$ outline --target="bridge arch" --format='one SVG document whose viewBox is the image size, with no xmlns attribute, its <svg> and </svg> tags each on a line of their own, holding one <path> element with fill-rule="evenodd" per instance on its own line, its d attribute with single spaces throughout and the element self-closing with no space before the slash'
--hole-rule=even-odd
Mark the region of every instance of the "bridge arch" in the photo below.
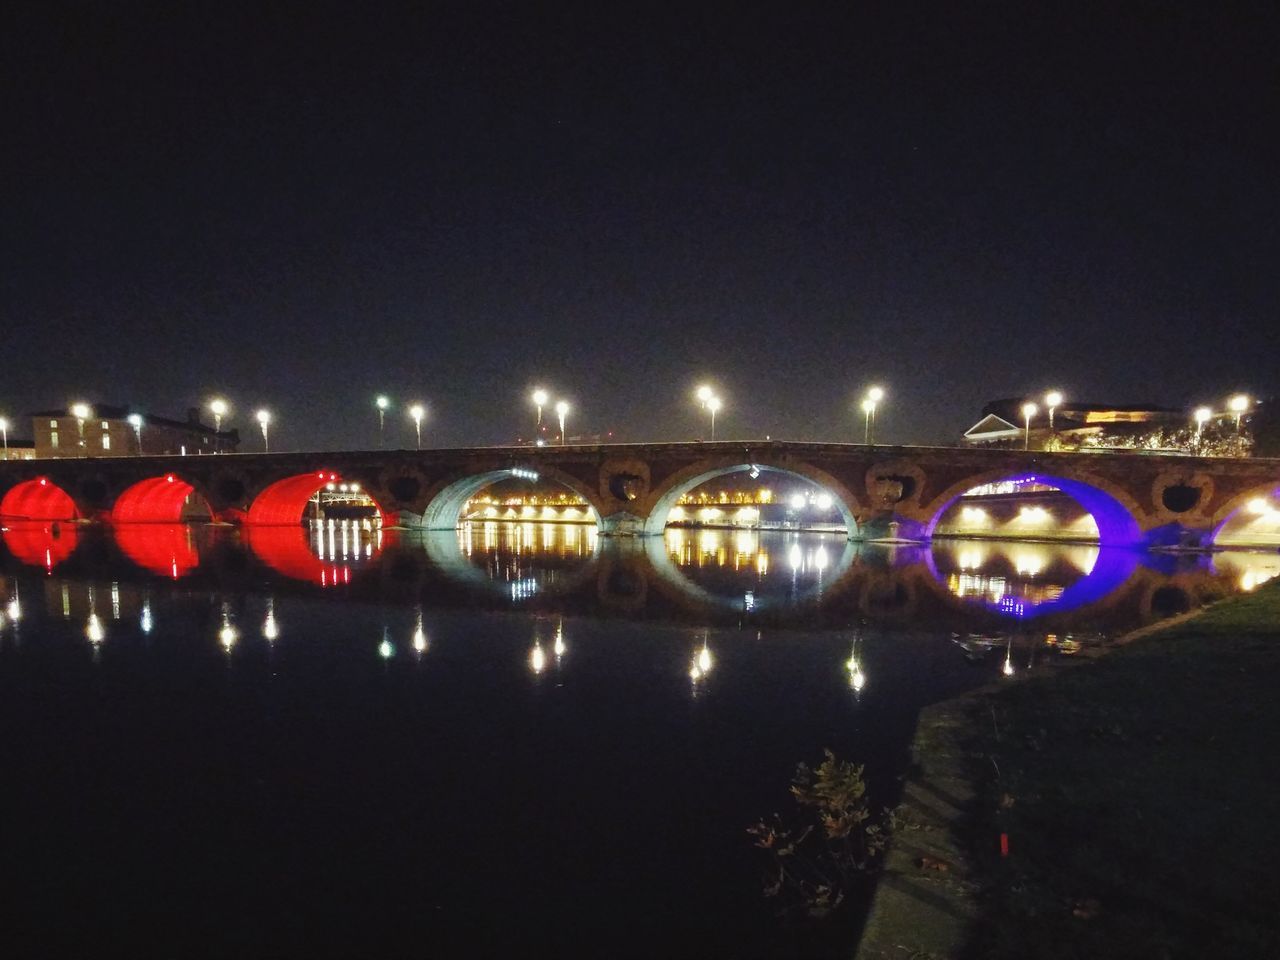
<svg viewBox="0 0 1280 960">
<path fill-rule="evenodd" d="M 72 496 L 44 476 L 22 482 L 9 489 L 0 500 L 0 516 L 17 519 L 36 520 L 75 520 L 79 514 Z"/>
<path fill-rule="evenodd" d="M 745 472 L 780 473 L 811 482 L 830 494 L 845 523 L 849 539 L 856 537 L 859 527 L 854 511 L 859 507 L 857 500 L 845 485 L 826 472 L 804 462 L 790 462 L 785 465 L 770 464 L 767 460 L 741 463 L 733 462 L 717 465 L 703 461 L 689 466 L 668 477 L 650 496 L 652 505 L 643 522 L 644 536 L 663 536 L 670 513 L 680 498 L 705 483 L 716 478 Z"/>
<path fill-rule="evenodd" d="M 547 480 L 565 487 L 585 500 L 598 527 L 602 518 L 596 496 L 590 488 L 572 476 L 559 470 L 545 466 L 537 467 L 513 466 L 468 474 L 445 481 L 429 499 L 423 513 L 422 528 L 429 530 L 449 530 L 457 528 L 466 503 L 486 488 L 498 482 L 515 478 L 535 480 Z"/>
<path fill-rule="evenodd" d="M 1007 468 L 975 475 L 955 483 L 940 494 L 926 507 L 925 512 L 929 519 L 923 531 L 924 539 L 931 539 L 940 521 L 950 508 L 969 491 L 986 484 L 1012 480 L 1036 482 L 1055 487 L 1072 498 L 1092 516 L 1098 527 L 1099 544 L 1103 546 L 1136 546 L 1142 541 L 1142 531 L 1138 520 L 1141 510 L 1131 496 L 1121 488 L 1095 477 L 1081 478 L 1031 471 L 1026 473 L 1010 472 Z"/>
<path fill-rule="evenodd" d="M 343 483 L 345 478 L 336 470 L 320 469 L 277 480 L 260 491 L 252 500 L 244 522 L 250 525 L 297 525 L 301 523 L 308 503 L 318 492 L 329 484 Z M 382 507 L 374 500 L 374 505 L 380 517 L 384 514 Z M 365 495 L 369 495 L 365 486 Z"/>
<path fill-rule="evenodd" d="M 212 511 L 208 497 L 198 490 L 192 483 L 175 473 L 171 472 L 159 476 L 145 479 L 131 485 L 116 498 L 110 513 L 112 523 L 178 523 L 185 519 L 194 518 L 189 510 L 184 517 L 184 511 L 192 494 L 198 495 L 203 503 L 204 512 L 200 518 L 212 517 Z"/>
<path fill-rule="evenodd" d="M 1210 544 L 1249 546 L 1274 545 L 1280 538 L 1275 535 L 1236 535 L 1225 529 L 1235 521 L 1246 518 L 1251 514 L 1256 515 L 1256 522 L 1265 522 L 1273 518 L 1280 522 L 1280 480 L 1272 480 L 1265 484 L 1249 489 L 1230 500 L 1213 515 L 1212 529 L 1208 539 Z"/>
</svg>

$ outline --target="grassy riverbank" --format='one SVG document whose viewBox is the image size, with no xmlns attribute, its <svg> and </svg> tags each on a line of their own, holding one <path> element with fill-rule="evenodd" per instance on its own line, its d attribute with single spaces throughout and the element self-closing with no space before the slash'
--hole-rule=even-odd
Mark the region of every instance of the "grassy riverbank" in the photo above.
<svg viewBox="0 0 1280 960">
<path fill-rule="evenodd" d="M 910 897 L 892 893 L 877 902 L 860 956 L 1023 958 L 1252 957 L 1280 955 L 1280 804 L 1274 784 L 1280 749 L 1280 582 L 1224 602 L 1191 619 L 1136 640 L 1091 663 L 935 707 L 922 716 L 916 747 L 924 795 L 961 797 L 953 814 L 903 837 L 910 860 L 899 854 L 890 882 L 915 885 Z M 950 868 L 929 876 L 917 866 L 922 848 L 950 857 Z M 940 944 L 957 938 L 964 945 L 942 952 Z M 1008 856 L 1001 856 L 1001 835 L 1008 837 Z"/>
</svg>

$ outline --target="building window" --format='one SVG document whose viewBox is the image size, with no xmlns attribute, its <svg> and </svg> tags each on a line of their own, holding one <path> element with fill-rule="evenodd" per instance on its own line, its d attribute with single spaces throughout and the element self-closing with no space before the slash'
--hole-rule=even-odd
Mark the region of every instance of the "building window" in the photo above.
<svg viewBox="0 0 1280 960">
<path fill-rule="evenodd" d="M 50 446 L 55 449 L 59 447 L 59 439 L 57 431 L 53 431 L 50 435 Z"/>
<path fill-rule="evenodd" d="M 109 423 L 106 421 L 101 421 L 101 428 L 105 431 L 109 430 Z"/>
<path fill-rule="evenodd" d="M 102 449 L 107 450 L 111 448 L 110 436 L 108 433 L 104 433 L 102 437 Z"/>
<path fill-rule="evenodd" d="M 49 421 L 50 428 L 56 430 L 58 426 L 58 421 L 55 419 Z"/>
</svg>

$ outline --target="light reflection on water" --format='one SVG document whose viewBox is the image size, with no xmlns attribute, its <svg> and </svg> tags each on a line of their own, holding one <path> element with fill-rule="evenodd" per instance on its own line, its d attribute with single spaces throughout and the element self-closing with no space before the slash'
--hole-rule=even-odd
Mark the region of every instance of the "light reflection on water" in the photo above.
<svg viewBox="0 0 1280 960">
<path fill-rule="evenodd" d="M 360 936 L 391 929 L 426 943 L 438 928 L 491 894 L 492 873 L 468 865 L 500 862 L 518 876 L 557 875 L 555 890 L 526 884 L 495 919 L 520 933 L 597 919 L 609 930 L 666 930 L 645 918 L 673 916 L 706 956 L 786 955 L 767 921 L 742 828 L 785 796 L 790 771 L 826 746 L 867 766 L 871 784 L 894 784 L 921 705 L 1048 668 L 1116 629 L 1160 615 L 1162 607 L 1255 584 L 1280 571 L 1275 554 L 1147 555 L 1068 545 L 949 541 L 922 548 L 853 544 L 838 535 L 730 530 L 671 530 L 661 539 L 610 541 L 579 525 L 476 523 L 437 535 L 412 535 L 353 522 L 307 528 L 137 527 L 15 530 L 0 570 L 0 709 L 11 746 L 13 782 L 47 782 L 53 742 L 59 769 L 96 771 L 56 782 L 52 791 L 8 791 L 7 819 L 56 849 L 24 852 L 38 890 L 60 889 L 57 911 L 111 910 L 111 877 L 168 878 L 140 844 L 104 843 L 101 838 L 136 835 L 139 822 L 160 821 L 198 878 L 129 903 L 181 912 L 184 888 L 203 899 L 200 877 L 229 865 L 211 884 L 292 915 L 370 919 L 338 895 L 308 852 L 322 847 L 326 861 L 356 863 L 380 903 L 412 903 L 394 924 L 361 923 Z M 61 892 L 67 862 L 91 880 L 91 896 Z M 656 940 L 654 955 L 683 955 L 689 941 Z M 262 832 L 243 829 L 247 809 L 262 811 Z M 84 831 L 61 810 L 95 811 Z M 377 811 L 353 829 L 346 810 Z M 661 830 L 618 831 L 618 823 L 663 825 Z M 57 675 L 60 695 L 50 707 L 48 677 Z M 519 789 L 520 818 L 511 818 L 512 785 Z M 599 877 L 609 875 L 613 897 L 601 898 Z M 302 842 L 278 841 L 285 823 Z M 440 860 L 451 867 L 441 873 L 418 868 Z"/>
<path fill-rule="evenodd" d="M 172 524 L 124 524 L 112 530 L 73 524 L 15 524 L 2 535 L 12 562 L 51 575 L 58 568 L 111 567 L 109 581 L 152 575 L 173 581 L 220 578 L 246 560 L 283 587 L 305 585 L 395 601 L 421 602 L 425 598 L 460 605 L 610 612 L 683 619 L 769 616 L 803 626 L 814 619 L 876 620 L 902 625 L 945 622 L 956 627 L 1014 626 L 1033 619 L 1078 617 L 1114 630 L 1155 619 L 1169 606 L 1188 610 L 1204 598 L 1253 588 L 1280 573 L 1280 558 L 1273 553 L 1240 551 L 1200 555 L 1145 554 L 1076 544 L 940 539 L 929 545 L 890 547 L 849 542 L 841 534 L 722 529 L 669 529 L 662 538 L 603 540 L 587 525 L 492 521 L 463 524 L 456 532 L 425 533 L 385 530 L 369 520 L 343 520 L 301 526 L 236 528 Z M 104 554 L 104 544 L 113 543 L 119 554 Z"/>
</svg>

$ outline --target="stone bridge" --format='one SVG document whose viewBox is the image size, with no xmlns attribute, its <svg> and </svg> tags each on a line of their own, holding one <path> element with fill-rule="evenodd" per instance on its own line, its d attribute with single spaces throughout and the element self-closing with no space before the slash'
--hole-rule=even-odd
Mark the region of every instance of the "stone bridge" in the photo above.
<svg viewBox="0 0 1280 960">
<path fill-rule="evenodd" d="M 1032 479 L 1061 488 L 1094 516 L 1103 545 L 1153 545 L 1213 540 L 1227 519 L 1255 499 L 1280 495 L 1280 460 L 1207 458 L 1109 453 L 1092 454 L 824 443 L 724 441 L 548 447 L 499 447 L 406 451 L 255 454 L 178 457 L 84 458 L 0 463 L 0 518 L 52 520 L 100 519 L 118 522 L 175 522 L 192 494 L 204 501 L 213 517 L 251 525 L 298 524 L 308 502 L 326 483 L 357 483 L 376 502 L 387 524 L 438 530 L 456 527 L 465 502 L 496 481 L 535 474 L 579 494 L 594 510 L 601 534 L 608 536 L 654 536 L 663 532 L 669 511 L 681 496 L 710 479 L 739 472 L 782 473 L 810 480 L 828 491 L 839 505 L 852 540 L 884 535 L 927 540 L 947 507 L 973 486 L 1010 479 Z"/>
</svg>

